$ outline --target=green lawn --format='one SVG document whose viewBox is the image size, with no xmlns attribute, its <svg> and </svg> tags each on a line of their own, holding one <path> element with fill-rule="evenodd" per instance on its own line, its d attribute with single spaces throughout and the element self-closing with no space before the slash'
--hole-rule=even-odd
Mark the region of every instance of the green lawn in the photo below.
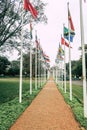
<svg viewBox="0 0 87 130">
<path fill-rule="evenodd" d="M 11 100 L 14 99 L 14 98 L 19 96 L 19 79 L 15 78 L 7 78 L 5 79 L 0 79 L 0 104 L 2 104 L 3 103 Z M 27 92 L 28 90 L 29 92 L 29 80 L 27 79 L 28 80 L 23 80 L 23 94 Z M 33 87 L 34 89 L 34 85 L 33 83 Z"/>
<path fill-rule="evenodd" d="M 79 101 L 82 103 L 83 103 L 83 87 L 78 85 L 72 85 L 72 93 L 78 100 Z M 69 90 L 69 83 L 67 83 L 67 90 L 69 93 L 70 88 Z"/>
<path fill-rule="evenodd" d="M 35 84 L 33 80 L 33 86 L 32 84 L 33 91 L 32 95 L 30 95 L 29 90 L 29 79 L 24 79 L 23 82 L 23 90 L 22 99 L 22 103 L 19 103 L 19 79 L 15 78 L 6 78 L 4 79 L 0 79 L 0 130 L 9 130 L 9 129 L 11 126 L 15 121 L 23 112 L 30 104 L 32 101 L 40 91 L 42 88 L 43 87 L 38 87 L 37 91 L 36 89 L 35 91 Z"/>
</svg>

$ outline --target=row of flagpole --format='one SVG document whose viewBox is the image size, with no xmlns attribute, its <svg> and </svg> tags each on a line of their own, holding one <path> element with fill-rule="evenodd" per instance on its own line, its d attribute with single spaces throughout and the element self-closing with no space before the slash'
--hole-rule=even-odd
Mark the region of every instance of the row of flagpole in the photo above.
<svg viewBox="0 0 87 130">
<path fill-rule="evenodd" d="M 35 56 L 35 89 L 38 90 L 36 89 L 40 86 L 42 86 L 42 82 L 45 83 L 47 78 L 46 79 L 47 75 L 49 79 L 48 73 L 45 72 L 48 71 L 49 71 L 49 67 L 47 67 L 46 62 L 47 64 L 46 59 L 46 57 L 44 60 L 44 57 L 42 62 L 41 55 L 43 57 L 45 56 L 41 54 L 40 51 L 41 51 L 40 48 L 40 40 L 39 42 L 38 41 L 39 40 L 35 41 L 35 43 L 36 45 L 36 41 L 37 42 L 38 42 L 38 43 L 38 47 L 37 48 L 37 44 L 35 48 L 35 54 L 34 52 Z M 21 44 L 21 49 L 20 64 L 20 79 L 19 94 L 19 101 L 21 104 L 22 100 L 22 79 L 23 81 L 22 77 L 23 63 L 23 51 L 22 53 L 23 48 L 23 44 Z M 32 43 L 33 43 L 30 39 L 30 45 L 29 43 L 30 47 L 30 96 L 32 93 Z M 41 62 L 44 64 L 43 69 L 44 67 L 43 73 L 42 75 L 41 68 Z M 38 49 L 39 46 L 39 51 Z M 44 81 L 43 79 L 44 77 Z"/>
<path fill-rule="evenodd" d="M 83 74 L 83 92 L 84 108 L 84 116 L 87 117 L 87 94 L 86 79 L 86 72 L 85 57 L 84 41 L 84 32 L 83 21 L 82 6 L 82 0 L 78 0 L 80 1 L 80 23 L 81 33 L 81 37 L 82 53 L 82 68 L 83 72 L 82 70 Z M 72 80 L 71 65 L 71 49 L 70 42 L 71 30 L 70 30 L 71 28 L 73 32 L 74 31 L 73 29 L 73 25 L 69 10 L 69 4 L 67 4 L 68 6 L 68 30 L 69 28 L 68 32 L 68 36 L 69 46 L 64 40 L 64 49 L 66 44 L 69 48 L 69 71 L 70 87 L 70 100 L 72 100 Z M 23 47 L 23 5 L 22 7 L 22 12 L 21 10 L 22 17 L 21 17 L 22 19 L 21 28 L 22 26 L 21 31 L 21 51 L 20 66 L 20 80 L 19 91 L 20 89 L 19 94 L 19 101 L 21 104 L 22 100 L 22 77 L 23 61 L 23 51 L 22 53 Z M 32 16 L 35 18 L 36 18 L 38 13 L 37 12 L 33 7 L 29 1 L 25 0 L 24 1 L 24 9 L 25 9 L 31 12 Z M 32 78 L 31 80 L 32 74 L 32 67 L 31 62 L 32 64 L 31 58 L 32 60 L 31 49 L 31 45 L 30 47 L 30 71 L 31 69 L 30 76 L 30 84 L 32 84 Z M 64 66 L 64 81 L 66 78 L 66 66 Z M 32 94 L 32 86 L 30 86 L 30 94 Z M 36 72 L 38 71 L 35 71 L 35 77 L 37 77 L 37 76 Z M 65 83 L 65 93 L 66 91 L 66 81 Z M 45 72 L 44 74 L 46 73 L 44 69 L 44 73 Z M 65 65 L 65 61 L 64 59 L 64 63 Z M 37 80 L 36 83 L 37 84 Z M 37 85 L 36 86 L 37 89 Z"/>
<path fill-rule="evenodd" d="M 61 44 L 64 45 L 64 92 L 66 93 L 66 57 L 65 50 L 65 46 L 69 47 L 69 84 L 70 86 L 69 85 L 70 91 L 70 99 L 72 102 L 72 78 L 71 63 L 71 49 L 72 47 L 70 45 L 71 38 L 71 34 L 74 34 L 73 36 L 75 35 L 74 31 L 74 28 L 71 16 L 69 9 L 69 3 L 67 3 L 68 15 L 68 29 L 64 27 L 66 26 L 64 24 L 63 27 L 63 37 L 61 37 Z M 82 54 L 82 74 L 83 78 L 82 76 L 83 82 L 83 95 L 84 111 L 84 117 L 87 117 L 87 93 L 86 78 L 86 69 L 85 54 L 84 39 L 84 31 L 83 20 L 82 5 L 82 0 L 79 0 L 80 4 L 79 2 L 80 6 L 80 22 L 81 38 Z M 53 76 L 54 78 L 56 74 L 56 82 L 57 82 L 57 74 L 58 64 L 63 61 L 63 59 L 60 57 L 58 56 L 61 56 L 62 52 L 61 50 L 61 53 L 59 53 L 60 49 L 60 45 L 59 44 L 59 48 L 56 60 L 56 73 L 55 75 L 54 70 L 53 71 Z M 68 43 L 66 42 L 64 38 L 66 38 L 68 41 Z M 65 36 L 67 36 L 66 34 L 68 33 L 68 37 Z M 65 28 L 65 32 L 64 31 Z"/>
<path fill-rule="evenodd" d="M 21 46 L 20 51 L 21 49 L 20 53 L 21 51 L 20 56 L 20 76 L 19 91 L 19 101 L 21 104 L 22 100 L 22 86 L 23 74 L 22 76 L 23 70 L 23 41 L 24 43 L 23 36 L 23 32 L 24 34 L 23 29 L 24 22 L 23 24 L 24 19 L 23 15 L 24 11 L 23 12 L 23 7 L 24 5 L 24 9 L 31 12 L 32 15 L 35 20 L 38 14 L 37 10 L 33 7 L 29 0 L 24 0 L 23 2 L 22 0 L 21 11 L 21 19 L 22 23 L 21 24 Z M 38 86 L 38 82 L 37 78 L 39 77 L 39 83 L 40 83 L 41 78 L 40 80 L 41 73 L 40 66 L 40 58 L 39 61 L 39 76 L 37 74 L 38 64 L 37 66 L 38 58 L 38 52 L 36 47 L 35 52 L 35 89 L 37 90 Z M 32 42 L 33 44 L 32 39 L 32 35 L 30 31 L 30 38 L 31 36 L 30 42 L 29 46 L 30 44 L 30 94 L 32 94 Z M 30 25 L 30 28 L 32 32 L 32 25 Z M 43 75 L 46 76 L 46 73 Z M 43 77 L 44 76 L 41 77 L 42 79 Z M 47 81 L 45 80 L 44 80 L 45 82 Z M 45 76 L 44 78 L 46 79 Z M 37 32 L 36 33 L 37 35 Z M 45 62 L 44 63 L 45 65 Z M 45 71 L 45 68 L 44 69 Z"/>
</svg>

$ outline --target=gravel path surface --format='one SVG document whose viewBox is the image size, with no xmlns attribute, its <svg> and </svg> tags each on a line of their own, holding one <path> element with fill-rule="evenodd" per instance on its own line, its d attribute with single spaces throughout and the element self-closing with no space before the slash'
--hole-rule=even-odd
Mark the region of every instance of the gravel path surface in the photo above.
<svg viewBox="0 0 87 130">
<path fill-rule="evenodd" d="M 58 90 L 57 89 L 56 85 L 53 80 L 50 79 L 45 86 L 38 95 L 33 101 L 31 104 L 25 111 L 18 119 L 10 129 L 11 130 L 80 130 L 80 127 L 78 123 L 75 119 L 70 108 L 65 102 L 62 96 Z"/>
</svg>

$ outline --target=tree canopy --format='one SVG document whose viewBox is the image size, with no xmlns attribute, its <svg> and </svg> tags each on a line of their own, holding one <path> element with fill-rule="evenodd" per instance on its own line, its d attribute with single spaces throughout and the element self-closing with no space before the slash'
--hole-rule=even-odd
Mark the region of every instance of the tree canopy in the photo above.
<svg viewBox="0 0 87 130">
<path fill-rule="evenodd" d="M 21 31 L 22 26 L 21 25 L 22 20 L 21 16 L 23 12 L 24 19 L 23 21 L 24 25 L 28 24 L 30 20 L 35 24 L 41 22 L 47 23 L 47 19 L 44 13 L 44 11 L 46 4 L 44 4 L 41 0 L 37 0 L 37 2 L 32 1 L 34 2 L 33 3 L 35 7 L 38 11 L 38 16 L 36 20 L 33 19 L 31 14 L 29 13 L 31 12 L 26 12 L 24 9 L 22 13 L 23 2 L 22 4 L 21 0 L 17 1 L 19 0 L 0 0 L 0 51 L 5 50 L 3 51 L 9 50 L 15 47 L 16 49 L 18 45 L 19 47 L 18 39 L 20 39 Z"/>
</svg>

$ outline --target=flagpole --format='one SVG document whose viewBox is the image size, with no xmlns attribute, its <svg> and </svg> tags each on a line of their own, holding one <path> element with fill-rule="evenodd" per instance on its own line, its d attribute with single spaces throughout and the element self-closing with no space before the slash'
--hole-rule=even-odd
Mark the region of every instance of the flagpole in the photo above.
<svg viewBox="0 0 87 130">
<path fill-rule="evenodd" d="M 64 46 L 64 90 L 66 94 L 66 54 L 65 47 L 65 43 Z"/>
<path fill-rule="evenodd" d="M 36 19 L 36 18 L 38 14 L 37 10 L 33 7 L 29 0 L 24 0 L 24 9 L 30 11 L 34 19 Z M 31 40 L 30 42 L 30 94 L 32 94 L 32 53 L 31 50 L 32 52 L 31 44 Z M 32 38 L 31 37 L 31 39 L 32 39 Z"/>
<path fill-rule="evenodd" d="M 21 9 L 22 7 L 21 11 L 22 9 L 21 13 L 22 11 L 21 16 L 22 14 L 21 18 L 22 17 L 21 21 L 22 19 L 21 28 L 21 49 L 20 62 L 20 77 L 19 90 L 19 101 L 21 104 L 22 100 L 22 76 L 23 62 L 23 51 L 22 53 L 23 45 L 23 3 Z"/>
<path fill-rule="evenodd" d="M 56 84 L 57 82 L 57 62 L 56 64 Z"/>
<path fill-rule="evenodd" d="M 62 64 L 62 60 L 60 63 L 61 69 L 61 75 L 60 73 L 61 77 L 61 87 L 63 91 L 63 78 L 62 80 L 63 71 L 62 66 L 63 68 Z"/>
<path fill-rule="evenodd" d="M 70 80 L 69 78 L 70 82 L 70 99 L 72 102 L 72 79 L 71 66 L 71 54 L 70 41 L 70 26 L 69 21 L 68 19 L 68 23 L 69 33 L 69 76 Z M 67 6 L 69 10 L 69 3 L 67 3 Z"/>
<path fill-rule="evenodd" d="M 39 56 L 39 84 L 41 88 L 41 47 L 40 45 Z M 40 38 L 39 40 L 39 46 L 40 44 Z"/>
<path fill-rule="evenodd" d="M 36 49 L 35 60 L 35 88 L 37 91 L 37 47 L 36 45 Z M 37 35 L 37 31 L 35 31 L 36 34 L 34 35 Z"/>
<path fill-rule="evenodd" d="M 50 76 L 50 71 L 48 67 L 48 80 Z"/>
<path fill-rule="evenodd" d="M 65 39 L 64 41 L 64 91 L 66 94 L 66 56 L 65 43 Z M 63 31 L 64 29 L 65 23 L 64 25 L 63 23 Z M 63 38 L 64 36 L 64 30 L 63 32 Z"/>
<path fill-rule="evenodd" d="M 87 117 L 87 93 L 86 80 L 86 68 L 85 55 L 84 42 L 84 30 L 83 21 L 82 8 L 82 0 L 80 0 L 80 25 L 81 35 L 81 39 L 82 53 L 82 66 L 83 80 L 83 95 L 84 109 L 84 117 Z"/>
<path fill-rule="evenodd" d="M 32 49 L 31 40 L 30 43 L 30 96 L 32 93 Z"/>
</svg>

